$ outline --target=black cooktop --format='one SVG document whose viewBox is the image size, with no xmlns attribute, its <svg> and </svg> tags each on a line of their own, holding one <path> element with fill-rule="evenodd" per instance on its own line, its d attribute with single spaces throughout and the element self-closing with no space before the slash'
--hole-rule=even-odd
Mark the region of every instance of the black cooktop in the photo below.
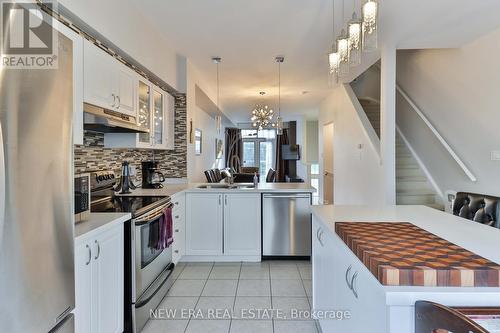
<svg viewBox="0 0 500 333">
<path fill-rule="evenodd" d="M 133 218 L 141 215 L 152 209 L 169 202 L 170 198 L 166 196 L 113 196 L 111 197 L 105 197 L 101 198 L 97 197 L 92 197 L 91 212 L 120 212 L 131 213 Z"/>
</svg>

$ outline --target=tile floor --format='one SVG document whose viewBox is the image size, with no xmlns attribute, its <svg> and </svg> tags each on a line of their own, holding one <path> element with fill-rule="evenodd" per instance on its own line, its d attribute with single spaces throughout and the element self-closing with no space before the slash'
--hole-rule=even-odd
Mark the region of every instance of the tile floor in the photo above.
<svg viewBox="0 0 500 333">
<path fill-rule="evenodd" d="M 160 305 L 157 312 L 158 319 L 150 320 L 144 329 L 143 333 L 251 333 L 318 333 L 316 322 L 306 316 L 292 317 L 297 311 L 310 309 L 312 304 L 311 277 L 311 266 L 309 261 L 266 261 L 259 263 L 179 263 L 174 272 L 175 281 L 171 289 Z"/>
</svg>

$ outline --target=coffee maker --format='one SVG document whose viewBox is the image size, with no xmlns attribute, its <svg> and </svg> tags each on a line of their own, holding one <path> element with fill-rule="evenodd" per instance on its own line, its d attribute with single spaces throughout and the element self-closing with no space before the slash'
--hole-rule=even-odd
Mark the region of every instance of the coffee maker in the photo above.
<svg viewBox="0 0 500 333">
<path fill-rule="evenodd" d="M 141 161 L 142 173 L 142 188 L 162 188 L 164 184 L 162 184 L 165 180 L 164 176 L 159 170 L 159 161 Z"/>
</svg>

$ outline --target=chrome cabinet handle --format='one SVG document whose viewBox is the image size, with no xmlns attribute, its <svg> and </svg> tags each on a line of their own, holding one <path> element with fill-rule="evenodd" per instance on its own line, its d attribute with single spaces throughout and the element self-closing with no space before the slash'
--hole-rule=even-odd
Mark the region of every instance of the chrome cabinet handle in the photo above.
<svg viewBox="0 0 500 333">
<path fill-rule="evenodd" d="M 324 244 L 322 240 L 322 237 L 324 233 L 325 232 L 321 229 L 318 235 L 318 240 L 321 246 L 324 247 Z"/>
<path fill-rule="evenodd" d="M 91 257 L 92 258 L 90 246 L 87 244 L 86 243 L 86 247 L 88 250 L 88 260 L 85 264 L 85 265 L 89 265 L 91 261 Z"/>
<path fill-rule="evenodd" d="M 218 196 L 219 204 L 220 206 L 221 204 L 221 195 Z"/>
<path fill-rule="evenodd" d="M 100 254 L 100 245 L 98 241 L 96 240 L 95 239 L 95 243 L 97 246 L 98 251 L 97 254 L 94 259 L 97 260 L 99 258 Z"/>
<path fill-rule="evenodd" d="M 358 276 L 358 272 L 355 272 L 352 278 L 351 283 L 351 290 L 356 298 L 358 298 L 358 294 L 356 288 L 356 281 Z"/>
<path fill-rule="evenodd" d="M 178 233 L 179 231 L 179 229 L 175 229 L 175 232 Z"/>
<path fill-rule="evenodd" d="M 346 283 L 349 289 L 352 290 L 352 284 L 351 286 L 352 281 L 351 277 L 350 279 L 349 276 L 352 269 L 352 265 L 349 265 L 349 266 L 346 271 L 345 277 Z"/>
<path fill-rule="evenodd" d="M 176 202 L 173 204 L 178 205 L 179 205 L 179 202 Z"/>
<path fill-rule="evenodd" d="M 114 94 L 110 95 L 113 97 L 113 102 L 112 106 L 113 108 L 116 107 L 116 95 Z"/>
<path fill-rule="evenodd" d="M 174 250 L 175 253 L 179 253 L 179 250 Z"/>
<path fill-rule="evenodd" d="M 116 96 L 118 101 L 118 103 L 116 107 L 118 108 L 116 109 L 119 109 L 121 104 L 121 101 L 120 96 Z"/>
<path fill-rule="evenodd" d="M 225 205 L 228 205 L 227 195 L 224 196 L 225 200 Z"/>
<path fill-rule="evenodd" d="M 179 215 L 176 215 L 175 218 L 178 219 L 179 219 Z"/>
</svg>

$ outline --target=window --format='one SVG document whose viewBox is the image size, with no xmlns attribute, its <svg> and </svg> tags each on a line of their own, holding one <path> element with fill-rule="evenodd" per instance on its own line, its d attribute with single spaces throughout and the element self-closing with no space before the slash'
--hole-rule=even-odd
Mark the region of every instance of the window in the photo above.
<svg viewBox="0 0 500 333">
<path fill-rule="evenodd" d="M 242 129 L 243 147 L 243 161 L 242 166 L 247 167 L 258 167 L 261 178 L 265 178 L 269 169 L 273 167 L 274 164 L 276 129 L 265 129 L 261 130 L 251 129 Z"/>
<path fill-rule="evenodd" d="M 310 184 L 312 187 L 316 189 L 316 192 L 312 195 L 313 204 L 319 204 L 319 185 L 320 187 L 319 178 L 319 164 L 310 164 L 309 168 Z"/>
</svg>

